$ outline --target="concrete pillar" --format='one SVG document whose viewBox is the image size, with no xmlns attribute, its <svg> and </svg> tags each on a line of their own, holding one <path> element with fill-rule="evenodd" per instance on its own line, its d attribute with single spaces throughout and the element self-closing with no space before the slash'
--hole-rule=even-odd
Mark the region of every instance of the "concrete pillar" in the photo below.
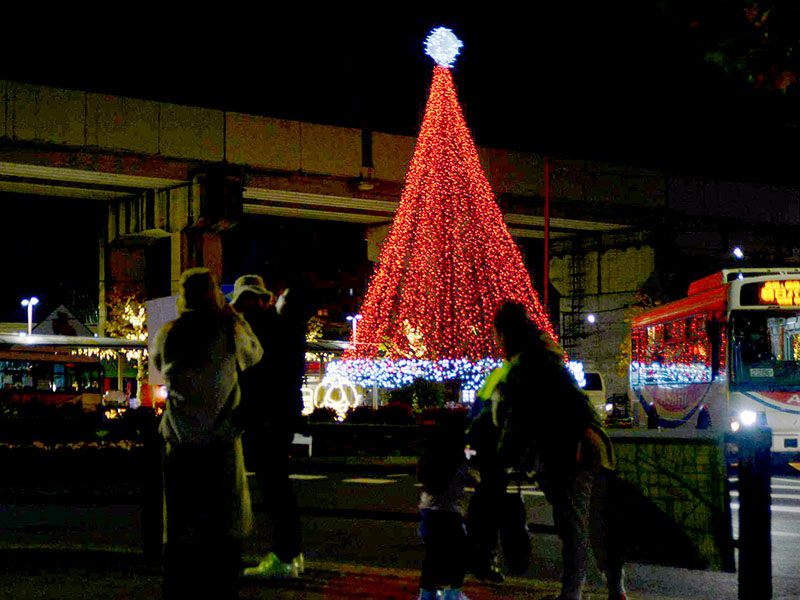
<svg viewBox="0 0 800 600">
<path fill-rule="evenodd" d="M 99 278 L 98 293 L 98 335 L 104 338 L 107 317 L 106 296 L 106 280 L 108 276 L 108 271 L 106 267 L 106 252 L 108 236 L 108 218 L 106 218 L 103 226 L 98 238 L 99 253 L 98 254 L 98 274 Z"/>
<path fill-rule="evenodd" d="M 181 273 L 183 269 L 183 264 L 182 260 L 184 256 L 183 248 L 184 236 L 180 231 L 171 232 L 170 274 L 171 281 L 170 288 L 171 295 L 177 295 L 179 290 L 179 282 Z"/>
</svg>

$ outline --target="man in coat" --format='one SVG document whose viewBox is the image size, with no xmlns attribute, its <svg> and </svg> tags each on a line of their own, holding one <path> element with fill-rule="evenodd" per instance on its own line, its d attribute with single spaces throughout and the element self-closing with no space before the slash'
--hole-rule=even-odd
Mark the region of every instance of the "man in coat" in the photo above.
<svg viewBox="0 0 800 600">
<path fill-rule="evenodd" d="M 265 356 L 261 363 L 242 377 L 242 405 L 236 418 L 244 430 L 245 449 L 248 468 L 253 469 L 264 507 L 273 525 L 273 550 L 256 566 L 245 570 L 246 575 L 269 577 L 282 576 L 297 577 L 304 569 L 304 559 L 301 549 L 301 528 L 298 508 L 290 475 L 289 455 L 294 434 L 301 428 L 302 394 L 301 390 L 305 370 L 306 324 L 310 316 L 296 299 L 300 294 L 288 286 L 278 290 L 276 302 L 271 301 L 273 294 L 268 291 L 262 278 L 254 274 L 240 277 L 235 283 L 231 304 L 251 325 L 265 348 Z"/>
</svg>

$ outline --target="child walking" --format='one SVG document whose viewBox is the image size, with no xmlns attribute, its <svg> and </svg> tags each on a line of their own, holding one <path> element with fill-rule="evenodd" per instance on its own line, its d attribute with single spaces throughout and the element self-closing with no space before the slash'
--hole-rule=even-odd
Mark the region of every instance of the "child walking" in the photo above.
<svg viewBox="0 0 800 600">
<path fill-rule="evenodd" d="M 419 532 L 425 544 L 425 555 L 423 560 L 418 600 L 470 600 L 461 590 L 465 574 L 467 558 L 467 540 L 464 521 L 465 507 L 465 487 L 475 483 L 475 477 L 468 468 L 465 452 L 465 421 L 459 412 L 441 419 L 430 432 L 418 465 L 418 479 L 422 487 L 420 505 L 422 520 Z"/>
</svg>

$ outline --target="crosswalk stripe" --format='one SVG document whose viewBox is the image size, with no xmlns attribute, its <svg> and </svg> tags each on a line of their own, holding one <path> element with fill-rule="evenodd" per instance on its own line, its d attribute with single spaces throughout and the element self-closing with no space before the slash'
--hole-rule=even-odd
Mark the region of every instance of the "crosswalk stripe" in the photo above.
<svg viewBox="0 0 800 600">
<path fill-rule="evenodd" d="M 299 480 L 316 480 L 327 479 L 329 476 L 325 475 L 301 474 L 290 474 L 289 477 L 290 479 Z"/>
</svg>

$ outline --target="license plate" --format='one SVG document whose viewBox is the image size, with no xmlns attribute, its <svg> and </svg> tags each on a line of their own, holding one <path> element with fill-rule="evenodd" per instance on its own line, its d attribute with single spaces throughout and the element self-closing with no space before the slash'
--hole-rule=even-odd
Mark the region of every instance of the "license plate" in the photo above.
<svg viewBox="0 0 800 600">
<path fill-rule="evenodd" d="M 766 378 L 770 378 L 774 376 L 774 370 L 770 368 L 750 368 L 750 377 Z"/>
</svg>

